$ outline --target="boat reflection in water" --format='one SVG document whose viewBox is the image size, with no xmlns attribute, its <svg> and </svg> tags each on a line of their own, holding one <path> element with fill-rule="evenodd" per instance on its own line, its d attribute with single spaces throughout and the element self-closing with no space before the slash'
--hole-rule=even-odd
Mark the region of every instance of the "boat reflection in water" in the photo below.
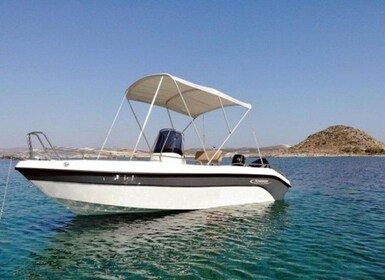
<svg viewBox="0 0 385 280">
<path fill-rule="evenodd" d="M 257 272 L 255 264 L 259 259 L 263 259 L 265 253 L 274 249 L 269 247 L 269 239 L 281 237 L 283 228 L 290 217 L 288 214 L 289 204 L 283 201 L 271 203 L 238 206 L 215 209 L 183 212 L 164 212 L 133 216 L 121 215 L 97 217 L 89 216 L 77 216 L 66 226 L 58 229 L 49 246 L 38 255 L 33 256 L 33 260 L 30 267 L 23 268 L 18 273 L 29 277 L 56 278 L 65 275 L 66 277 L 91 278 L 109 276 L 113 278 L 118 276 L 124 278 L 137 276 L 141 278 L 164 277 L 168 278 L 177 276 L 228 277 L 233 277 L 235 272 L 238 277 L 250 277 Z"/>
</svg>

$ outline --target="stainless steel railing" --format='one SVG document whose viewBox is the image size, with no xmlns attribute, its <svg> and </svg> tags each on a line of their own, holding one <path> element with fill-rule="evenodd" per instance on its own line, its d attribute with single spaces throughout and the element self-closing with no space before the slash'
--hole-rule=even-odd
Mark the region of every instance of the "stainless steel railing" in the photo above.
<svg viewBox="0 0 385 280">
<path fill-rule="evenodd" d="M 29 151 L 29 158 L 32 159 L 34 158 L 34 151 L 32 141 L 33 137 L 35 137 L 39 142 L 44 152 L 45 156 L 46 156 L 50 159 L 52 159 L 52 153 L 56 159 L 61 159 L 61 157 L 60 156 L 52 145 L 47 136 L 41 131 L 34 131 L 27 134 L 27 140 Z"/>
<path fill-rule="evenodd" d="M 101 152 L 99 149 L 85 148 L 73 148 L 65 147 L 53 146 L 50 141 L 46 134 L 41 131 L 34 131 L 27 134 L 27 138 L 29 157 L 31 159 L 48 160 L 57 159 L 55 160 L 74 159 L 98 159 L 100 155 L 102 159 L 119 160 L 128 159 L 132 155 L 132 151 L 127 149 L 115 150 L 105 150 Z M 143 153 L 135 158 L 149 158 L 150 154 L 148 153 Z"/>
</svg>

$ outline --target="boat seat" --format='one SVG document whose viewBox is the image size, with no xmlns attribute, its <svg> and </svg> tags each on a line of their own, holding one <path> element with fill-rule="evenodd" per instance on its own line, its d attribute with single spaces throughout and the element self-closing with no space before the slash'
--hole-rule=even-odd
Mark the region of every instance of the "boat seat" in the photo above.
<svg viewBox="0 0 385 280">
<path fill-rule="evenodd" d="M 207 164 L 211 158 L 215 155 L 215 157 L 211 160 L 211 164 L 219 164 L 222 160 L 224 153 L 224 152 L 220 150 L 218 151 L 212 150 L 210 151 L 206 151 L 207 155 L 206 155 L 204 151 L 197 151 L 195 155 L 195 160 L 199 162 L 201 164 Z"/>
</svg>

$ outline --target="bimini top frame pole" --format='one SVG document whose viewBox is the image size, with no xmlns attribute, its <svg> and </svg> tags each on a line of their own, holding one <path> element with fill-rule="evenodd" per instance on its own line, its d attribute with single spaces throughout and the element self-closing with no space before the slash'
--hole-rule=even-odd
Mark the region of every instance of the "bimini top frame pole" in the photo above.
<svg viewBox="0 0 385 280">
<path fill-rule="evenodd" d="M 191 115 L 190 111 L 188 107 L 181 91 L 178 85 L 177 81 L 175 81 L 175 84 L 177 88 L 181 98 L 183 102 L 187 112 L 190 118 L 190 122 L 193 126 L 197 136 L 201 144 L 205 154 L 207 158 L 208 159 L 209 159 L 207 153 L 205 146 L 202 140 L 195 124 L 194 118 Z"/>
<path fill-rule="evenodd" d="M 159 83 L 150 106 L 149 110 L 146 116 L 146 118 L 142 127 L 135 146 L 131 156 L 130 159 L 130 161 L 133 157 L 136 151 L 138 145 L 142 136 L 147 123 L 150 115 L 152 111 L 154 104 L 159 92 L 161 86 L 163 81 L 163 75 L 160 79 Z"/>
<path fill-rule="evenodd" d="M 215 158 L 215 157 L 220 150 L 222 149 L 225 144 L 233 134 L 243 120 L 249 112 L 252 109 L 248 109 L 244 114 L 240 120 L 238 122 L 234 128 L 229 130 L 229 134 L 226 138 L 221 145 L 214 154 L 208 163 L 207 163 L 208 165 L 211 164 L 212 159 Z"/>
</svg>

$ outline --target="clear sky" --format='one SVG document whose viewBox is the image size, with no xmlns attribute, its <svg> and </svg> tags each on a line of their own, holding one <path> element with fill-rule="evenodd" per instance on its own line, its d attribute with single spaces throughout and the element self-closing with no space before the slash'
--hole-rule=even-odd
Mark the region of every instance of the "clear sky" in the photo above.
<svg viewBox="0 0 385 280">
<path fill-rule="evenodd" d="M 26 146 L 25 134 L 33 130 L 44 130 L 57 146 L 96 147 L 101 145 L 127 87 L 138 78 L 152 73 L 167 72 L 196 83 L 215 88 L 253 105 L 254 121 L 261 146 L 280 144 L 296 144 L 310 134 L 336 124 L 349 125 L 363 130 L 385 142 L 385 1 L 25 1 L 2 0 L 0 6 L 0 148 Z M 110 145 L 126 147 L 130 143 L 126 138 L 137 134 L 137 129 L 132 129 L 135 120 L 127 117 L 130 111 L 122 111 L 124 116 Z M 233 145 L 248 145 L 243 138 Z"/>
</svg>

